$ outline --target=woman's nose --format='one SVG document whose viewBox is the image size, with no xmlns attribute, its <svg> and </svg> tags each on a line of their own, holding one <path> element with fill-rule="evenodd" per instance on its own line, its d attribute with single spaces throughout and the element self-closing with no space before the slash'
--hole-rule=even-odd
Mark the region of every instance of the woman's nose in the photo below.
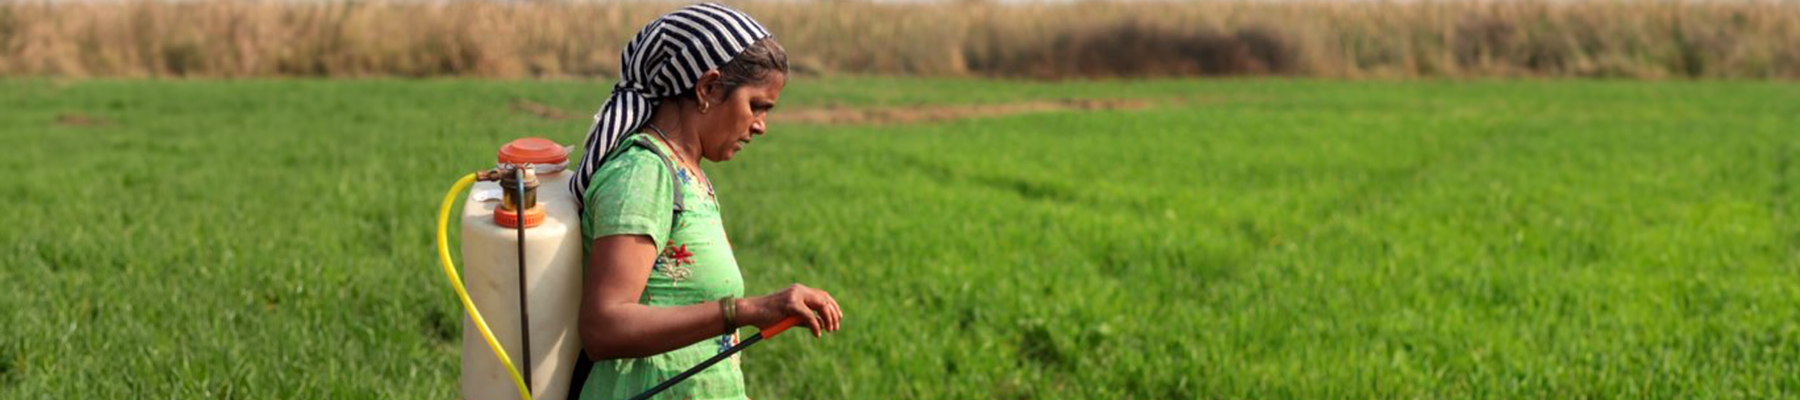
<svg viewBox="0 0 1800 400">
<path fill-rule="evenodd" d="M 766 122 L 762 118 L 758 118 L 750 125 L 750 130 L 753 135 L 760 135 L 766 133 Z"/>
</svg>

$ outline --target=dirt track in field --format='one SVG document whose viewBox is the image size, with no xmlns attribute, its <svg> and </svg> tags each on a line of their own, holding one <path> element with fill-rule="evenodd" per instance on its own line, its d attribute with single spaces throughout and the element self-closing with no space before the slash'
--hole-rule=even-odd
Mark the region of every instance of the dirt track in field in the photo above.
<svg viewBox="0 0 1800 400">
<path fill-rule="evenodd" d="M 1131 110 L 1147 108 L 1153 105 L 1187 101 L 1183 99 L 1129 99 L 1063 99 L 991 104 L 866 107 L 838 107 L 783 109 L 770 115 L 770 122 L 780 124 L 791 123 L 841 125 L 884 125 L 934 122 L 974 118 L 995 117 L 1030 113 L 1084 111 Z M 511 112 L 549 120 L 558 120 L 585 117 L 588 113 L 577 113 L 522 99 L 514 99 L 508 107 Z"/>
</svg>

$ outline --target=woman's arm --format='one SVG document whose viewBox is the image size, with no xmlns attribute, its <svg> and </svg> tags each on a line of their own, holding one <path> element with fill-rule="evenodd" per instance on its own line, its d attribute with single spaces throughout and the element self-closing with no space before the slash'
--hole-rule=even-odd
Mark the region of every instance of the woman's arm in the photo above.
<svg viewBox="0 0 1800 400">
<path fill-rule="evenodd" d="M 674 350 L 722 334 L 726 331 L 722 312 L 716 301 L 677 307 L 652 307 L 638 303 L 656 256 L 655 245 L 647 235 L 614 235 L 594 239 L 589 252 L 589 264 L 584 280 L 579 316 L 579 335 L 588 358 L 595 360 L 644 357 Z M 799 315 L 816 336 L 838 329 L 842 311 L 828 293 L 796 284 L 770 295 L 737 300 L 737 322 L 741 325 L 768 326 L 790 315 Z"/>
<path fill-rule="evenodd" d="M 592 359 L 635 358 L 668 352 L 722 334 L 724 330 L 722 313 L 717 302 L 706 302 L 682 307 L 658 308 L 637 304 L 644 289 L 656 255 L 655 245 L 647 235 L 615 235 L 594 239 L 589 252 L 589 265 L 584 279 L 579 322 L 579 332 L 587 355 Z"/>
</svg>

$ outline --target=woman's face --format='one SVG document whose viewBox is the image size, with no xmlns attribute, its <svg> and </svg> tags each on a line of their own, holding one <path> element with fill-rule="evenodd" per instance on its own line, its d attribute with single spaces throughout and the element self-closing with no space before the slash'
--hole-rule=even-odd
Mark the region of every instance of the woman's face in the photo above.
<svg viewBox="0 0 1800 400">
<path fill-rule="evenodd" d="M 766 133 L 766 117 L 777 102 L 786 80 L 786 73 L 770 72 L 761 83 L 746 85 L 738 88 L 722 101 L 711 105 L 707 113 L 701 115 L 701 153 L 705 159 L 717 162 L 729 160 L 756 136 Z"/>
</svg>

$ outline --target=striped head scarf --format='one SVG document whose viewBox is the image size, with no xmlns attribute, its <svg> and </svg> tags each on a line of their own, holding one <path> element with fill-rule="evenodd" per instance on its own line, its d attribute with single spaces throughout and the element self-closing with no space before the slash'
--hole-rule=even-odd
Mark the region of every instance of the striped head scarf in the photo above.
<svg viewBox="0 0 1800 400">
<path fill-rule="evenodd" d="M 626 45 L 621 57 L 620 77 L 609 98 L 596 113 L 584 143 L 585 151 L 570 185 L 580 210 L 585 213 L 584 195 L 593 174 L 607 153 L 628 134 L 637 130 L 649 120 L 655 107 L 663 98 L 683 94 L 693 87 L 704 72 L 720 68 L 757 41 L 772 36 L 763 26 L 742 12 L 715 3 L 702 3 L 681 8 L 649 23 Z"/>
</svg>

